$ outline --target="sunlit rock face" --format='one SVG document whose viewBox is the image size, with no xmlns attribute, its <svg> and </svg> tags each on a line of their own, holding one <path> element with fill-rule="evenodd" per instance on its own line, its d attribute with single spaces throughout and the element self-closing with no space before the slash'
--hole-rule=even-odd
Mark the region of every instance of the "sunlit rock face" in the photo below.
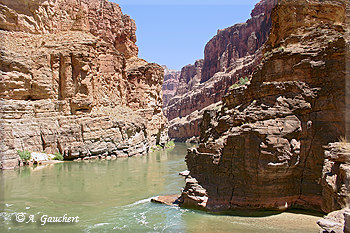
<svg viewBox="0 0 350 233">
<path fill-rule="evenodd" d="M 170 137 L 180 141 L 199 137 L 199 129 L 189 130 L 188 127 L 190 125 L 196 128 L 200 125 L 202 117 L 202 113 L 198 116 L 192 116 L 206 108 L 215 108 L 214 104 L 220 102 L 225 94 L 227 94 L 231 86 L 236 83 L 242 78 L 250 79 L 254 70 L 260 62 L 263 56 L 261 50 L 262 46 L 267 40 L 271 26 L 271 12 L 278 0 L 261 0 L 252 11 L 251 16 L 245 23 L 241 23 L 218 31 L 216 35 L 206 44 L 204 52 L 204 59 L 198 60 L 192 65 L 185 66 L 181 71 L 181 75 L 178 89 L 175 96 L 171 98 L 164 108 L 165 114 L 170 122 L 169 128 L 171 133 Z M 183 124 L 184 118 L 190 119 L 191 123 L 187 124 Z"/>
<path fill-rule="evenodd" d="M 186 186 L 182 194 L 182 205 L 216 211 L 239 209 L 277 209 L 282 210 L 292 207 L 298 207 L 328 212 L 349 206 L 349 183 L 348 154 L 337 144 L 329 144 L 349 135 L 346 129 L 350 125 L 346 118 L 346 81 L 349 77 L 349 72 L 346 68 L 346 64 L 350 59 L 348 50 L 349 46 L 349 2 L 344 0 L 318 1 L 281 0 L 271 13 L 272 25 L 271 32 L 262 52 L 263 60 L 254 72 L 250 83 L 233 89 L 222 100 L 222 108 L 205 111 L 200 130 L 200 143 L 198 148 L 190 149 L 186 157 L 189 174 L 186 180 Z"/>
<path fill-rule="evenodd" d="M 18 165 L 17 150 L 42 151 L 50 153 L 60 152 L 68 159 L 103 154 L 126 156 L 146 154 L 151 146 L 164 143 L 167 139 L 167 122 L 162 111 L 162 85 L 164 73 L 163 68 L 157 64 L 149 63 L 137 57 L 138 49 L 136 45 L 135 22 L 128 16 L 123 14 L 117 4 L 102 0 L 87 1 L 63 0 L 54 1 L 0 0 L 0 70 L 1 74 L 0 93 L 0 133 L 2 138 L 0 147 L 1 165 L 3 169 L 12 168 Z"/>
<path fill-rule="evenodd" d="M 169 69 L 165 66 L 163 66 L 164 70 L 164 80 L 162 89 L 163 93 L 163 107 L 167 106 L 167 103 L 168 105 L 170 99 L 175 95 L 179 85 L 179 82 L 181 71 L 180 71 Z"/>
</svg>

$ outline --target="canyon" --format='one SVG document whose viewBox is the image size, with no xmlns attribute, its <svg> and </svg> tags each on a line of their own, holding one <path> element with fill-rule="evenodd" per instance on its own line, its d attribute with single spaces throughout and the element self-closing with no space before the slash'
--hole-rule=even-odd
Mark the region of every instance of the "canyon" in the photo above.
<svg viewBox="0 0 350 233">
<path fill-rule="evenodd" d="M 212 38 L 206 45 L 204 51 L 204 59 L 197 60 L 193 65 L 188 65 L 182 68 L 176 92 L 173 96 L 164 106 L 164 113 L 169 121 L 169 137 L 177 141 L 188 141 L 197 142 L 200 134 L 199 128 L 204 110 L 216 108 L 222 98 L 234 84 L 239 83 L 241 79 L 250 79 L 254 70 L 259 64 L 263 56 L 261 50 L 268 37 L 271 24 L 271 11 L 277 2 L 277 0 L 273 1 L 262 1 L 256 4 L 255 8 L 251 11 L 251 18 L 244 23 L 237 24 L 229 28 L 218 30 L 217 35 Z"/>
<path fill-rule="evenodd" d="M 68 160 L 98 155 L 122 157 L 146 154 L 152 146 L 165 144 L 168 139 L 167 122 L 162 110 L 162 88 L 164 69 L 160 66 L 138 58 L 138 48 L 136 44 L 136 23 L 128 16 L 123 14 L 118 5 L 104 0 L 62 0 L 54 1 L 0 0 L 0 138 L 0 166 L 3 170 L 18 167 L 21 163 L 16 150 L 24 150 L 51 153 L 59 152 Z"/>
<path fill-rule="evenodd" d="M 254 62 L 250 81 L 242 85 L 236 85 L 227 92 L 215 108 L 204 110 L 199 129 L 199 146 L 188 149 L 186 161 L 189 172 L 186 175 L 186 185 L 179 200 L 180 206 L 212 211 L 222 211 L 242 209 L 266 209 L 285 210 L 291 208 L 304 208 L 327 213 L 344 208 L 348 208 L 350 204 L 350 193 L 349 184 L 350 170 L 348 142 L 349 134 L 348 84 L 350 56 L 349 52 L 350 38 L 349 34 L 350 2 L 344 0 L 322 1 L 281 0 L 277 2 L 268 0 L 258 3 L 252 13 L 253 16 L 267 8 L 261 6 L 274 6 L 270 14 L 263 15 L 271 24 L 271 29 L 264 27 L 267 38 L 265 44 L 254 52 L 261 52 L 261 57 Z M 207 61 L 205 57 L 203 65 L 214 64 L 202 69 L 201 85 L 215 79 L 219 66 L 214 61 L 220 62 L 220 58 Z M 183 117 L 192 111 L 203 108 L 188 104 L 188 109 L 178 111 L 179 115 L 175 115 L 175 111 L 167 109 L 166 113 L 168 118 Z M 177 102 L 185 101 L 189 104 L 193 94 L 188 95 Z M 263 44 L 256 43 L 252 48 L 257 48 Z M 250 52 L 240 45 L 244 53 Z M 243 52 L 236 50 L 238 58 Z M 243 40 L 248 44 L 251 39 L 247 38 Z M 203 97 L 200 99 L 212 102 L 207 98 Z"/>
<path fill-rule="evenodd" d="M 341 230 L 348 229 L 350 198 L 350 147 L 347 140 L 350 136 L 349 88 L 350 56 L 350 3 L 346 0 L 278 0 L 263 0 L 256 4 L 248 21 L 219 31 L 205 46 L 203 59 L 199 59 L 177 71 L 139 58 L 136 43 L 136 23 L 123 13 L 118 5 L 104 0 L 0 0 L 0 154 L 0 169 L 12 169 L 23 165 L 17 150 L 62 154 L 66 160 L 85 159 L 110 156 L 117 158 L 144 155 L 157 146 L 164 147 L 169 137 L 178 141 L 197 142 L 198 146 L 187 149 L 186 160 L 188 171 L 184 173 L 186 183 L 178 201 L 180 206 L 216 212 L 221 211 L 263 209 L 283 210 L 299 208 L 329 213 L 340 210 L 318 224 L 328 233 L 333 225 Z M 337 220 L 329 225 L 335 215 Z"/>
</svg>

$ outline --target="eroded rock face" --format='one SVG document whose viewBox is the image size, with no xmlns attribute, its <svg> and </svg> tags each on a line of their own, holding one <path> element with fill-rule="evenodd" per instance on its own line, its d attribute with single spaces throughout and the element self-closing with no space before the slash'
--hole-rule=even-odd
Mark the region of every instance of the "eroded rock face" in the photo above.
<svg viewBox="0 0 350 233">
<path fill-rule="evenodd" d="M 221 100 L 220 102 L 210 105 L 199 111 L 197 110 L 186 116 L 182 118 L 176 118 L 170 121 L 169 122 L 169 137 L 175 139 L 180 142 L 198 143 L 199 142 L 200 130 L 200 125 L 202 122 L 204 112 L 208 110 L 217 109 L 221 109 L 221 104 L 222 106 Z"/>
<path fill-rule="evenodd" d="M 322 205 L 322 209 L 326 212 L 330 212 L 337 209 L 348 208 L 350 203 L 350 144 L 343 142 L 339 142 L 337 143 L 330 143 L 325 153 L 325 157 L 322 174 L 322 179 L 321 183 L 323 188 L 322 193 L 323 202 Z"/>
<path fill-rule="evenodd" d="M 329 169 L 324 167 L 324 147 L 346 135 L 346 127 L 345 82 L 348 77 L 346 71 L 346 61 L 350 58 L 346 48 L 349 44 L 347 13 L 348 1 L 280 1 L 272 13 L 272 31 L 263 51 L 264 59 L 254 73 L 250 84 L 236 88 L 223 98 L 223 107 L 219 110 L 211 110 L 204 113 L 200 136 L 199 148 L 190 149 L 186 157 L 189 174 L 197 182 L 187 183 L 182 195 L 183 206 L 198 207 L 213 211 L 239 209 L 286 209 L 292 207 L 300 207 L 328 212 L 349 205 L 347 196 L 346 168 L 335 170 L 341 167 L 340 160 L 329 165 L 333 172 L 338 175 L 336 185 L 330 179 L 334 175 L 322 173 Z M 198 187 L 207 199 L 205 203 L 197 198 L 196 191 Z M 332 185 L 341 189 L 331 191 Z M 336 157 L 329 155 L 329 162 Z M 328 201 L 336 202 L 329 205 Z M 327 182 L 322 184 L 322 178 Z"/>
<path fill-rule="evenodd" d="M 170 99 L 175 95 L 179 85 L 179 82 L 181 71 L 178 71 L 169 69 L 165 66 L 163 66 L 164 70 L 164 80 L 162 89 L 163 91 L 163 106 L 166 106 L 169 102 Z"/>
<path fill-rule="evenodd" d="M 350 231 L 350 221 L 349 223 L 350 217 L 350 209 L 342 209 L 340 210 L 331 212 L 322 219 L 318 220 L 317 223 L 321 228 L 318 233 L 349 233 Z"/>
<path fill-rule="evenodd" d="M 201 77 L 201 73 L 203 65 L 203 59 L 199 59 L 201 60 L 197 60 L 194 64 L 190 64 L 182 68 L 179 81 L 179 86 L 176 92 L 176 95 L 180 96 L 188 93 L 198 88 L 197 85 L 199 84 Z"/>
<path fill-rule="evenodd" d="M 1 139 L 0 153 L 3 169 L 12 168 L 18 165 L 17 150 L 44 151 L 48 153 L 60 152 L 68 159 L 100 154 L 122 156 L 142 155 L 148 152 L 149 147 L 158 144 L 164 144 L 167 139 L 167 123 L 162 111 L 162 80 L 164 75 L 163 68 L 156 64 L 151 64 L 136 57 L 137 52 L 134 21 L 122 13 L 118 5 L 104 0 L 88 1 L 22 1 L 0 1 L 1 12 L 0 35 L 0 74 L 0 114 Z"/>
<path fill-rule="evenodd" d="M 138 49 L 135 44 L 136 40 L 136 24 L 128 15 L 124 15 L 118 5 L 104 0 L 40 0 L 36 1 L 30 0 L 0 0 L 0 11 L 1 15 L 0 24 L 0 29 L 10 31 L 19 31 L 37 34 L 48 33 L 55 33 L 65 31 L 82 31 L 89 32 L 94 35 L 101 38 L 107 42 L 114 45 L 116 49 L 124 54 L 127 58 L 138 55 Z"/>
<path fill-rule="evenodd" d="M 277 0 L 264 0 L 257 4 L 252 13 L 252 18 L 245 23 L 237 24 L 233 26 L 219 31 L 206 45 L 204 60 L 199 60 L 193 65 L 186 66 L 182 69 L 179 87 L 176 94 L 168 103 L 164 109 L 165 114 L 169 120 L 175 121 L 180 120 L 172 125 L 180 125 L 183 118 L 189 118 L 189 115 L 197 111 L 201 111 L 205 108 L 220 101 L 224 95 L 228 92 L 231 86 L 236 83 L 242 78 L 250 79 L 253 72 L 262 59 L 261 46 L 266 42 L 271 25 L 271 11 Z M 181 130 L 184 134 L 177 134 L 176 140 L 182 140 L 185 138 L 198 137 L 200 134 L 191 134 L 199 131 L 197 130 Z M 178 129 L 174 129 L 173 132 Z"/>
<path fill-rule="evenodd" d="M 218 30 L 217 35 L 212 38 L 205 47 L 204 54 L 204 61 L 201 79 L 201 83 L 209 80 L 216 72 L 226 72 L 231 69 L 237 59 L 250 55 L 254 55 L 260 47 L 264 44 L 268 37 L 271 24 L 270 16 L 272 8 L 274 7 L 277 2 L 276 0 L 263 0 L 256 5 L 251 14 L 251 19 L 244 23 L 238 24 L 222 30 Z"/>
</svg>

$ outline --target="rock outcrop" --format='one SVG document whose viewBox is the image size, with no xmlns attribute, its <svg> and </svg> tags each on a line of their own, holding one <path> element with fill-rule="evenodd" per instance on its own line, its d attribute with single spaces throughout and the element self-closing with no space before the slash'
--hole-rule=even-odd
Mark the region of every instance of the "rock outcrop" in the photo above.
<svg viewBox="0 0 350 233">
<path fill-rule="evenodd" d="M 200 129 L 200 125 L 202 121 L 203 115 L 205 111 L 210 110 L 220 109 L 222 104 L 221 101 L 220 102 L 210 105 L 201 110 L 197 110 L 186 116 L 181 118 L 176 118 L 170 121 L 169 122 L 169 137 L 179 142 L 198 143 L 199 141 Z"/>
<path fill-rule="evenodd" d="M 350 209 L 343 209 L 341 210 L 335 211 L 330 213 L 316 223 L 321 227 L 319 233 L 349 233 L 350 231 Z"/>
<path fill-rule="evenodd" d="M 200 143 L 198 148 L 189 149 L 186 159 L 187 165 L 190 172 L 186 181 L 186 186 L 182 193 L 180 205 L 201 208 L 212 211 L 219 211 L 237 209 L 286 209 L 296 207 L 318 210 L 329 212 L 349 205 L 348 192 L 349 173 L 342 154 L 330 148 L 325 161 L 325 146 L 350 133 L 345 131 L 349 124 L 346 117 L 346 81 L 349 77 L 349 72 L 346 68 L 346 64 L 349 59 L 349 22 L 347 18 L 350 3 L 344 0 L 322 1 L 281 0 L 272 12 L 272 29 L 263 51 L 264 57 L 262 62 L 254 72 L 250 84 L 235 88 L 223 98 L 223 106 L 218 110 L 205 111 L 200 131 Z"/>
<path fill-rule="evenodd" d="M 178 88 L 176 92 L 176 95 L 180 96 L 188 93 L 198 88 L 197 85 L 199 84 L 201 77 L 201 73 L 203 65 L 203 59 L 199 59 L 201 60 L 197 60 L 194 64 L 190 64 L 183 67 L 181 70 Z"/>
<path fill-rule="evenodd" d="M 42 151 L 53 154 L 58 151 L 64 155 L 65 159 L 74 159 L 99 154 L 121 156 L 129 156 L 147 153 L 150 146 L 164 144 L 167 139 L 167 123 L 162 111 L 162 82 L 164 74 L 162 66 L 151 64 L 137 57 L 138 50 L 135 44 L 136 38 L 135 33 L 136 27 L 134 21 L 128 15 L 123 15 L 118 5 L 104 0 L 83 1 L 67 0 L 50 1 L 0 0 L 0 80 L 0 133 L 1 137 L 0 146 L 1 165 L 3 169 L 12 168 L 18 165 L 17 150 Z"/>
<path fill-rule="evenodd" d="M 244 23 L 238 24 L 222 30 L 218 30 L 217 35 L 215 36 L 206 44 L 204 52 L 204 61 L 201 79 L 201 82 L 205 82 L 211 78 L 215 74 L 219 72 L 228 72 L 234 68 L 237 59 L 250 55 L 254 55 L 260 47 L 264 44 L 268 37 L 271 25 L 270 14 L 277 1 L 267 0 L 263 0 L 258 3 L 252 11 L 251 18 Z"/>
<path fill-rule="evenodd" d="M 179 85 L 179 81 L 181 72 L 180 71 L 168 69 L 166 66 L 163 66 L 164 70 L 164 80 L 162 89 L 163 93 L 163 106 L 166 106 L 169 102 L 170 99 L 175 95 Z"/>
<path fill-rule="evenodd" d="M 251 13 L 252 18 L 243 23 L 224 29 L 218 31 L 217 35 L 212 38 L 206 45 L 204 53 L 204 60 L 199 60 L 193 65 L 186 66 L 182 69 L 179 87 L 176 94 L 168 103 L 164 109 L 165 114 L 169 120 L 173 122 L 169 127 L 170 129 L 174 127 L 178 128 L 182 123 L 172 119 L 180 119 L 188 116 L 194 112 L 199 111 L 215 103 L 219 102 L 233 84 L 238 83 L 241 78 L 245 78 L 250 79 L 253 72 L 262 59 L 261 47 L 266 42 L 271 25 L 271 10 L 278 0 L 262 0 Z M 199 136 L 199 134 L 193 134 L 189 131 L 181 128 L 180 132 L 189 132 L 189 134 L 182 134 L 175 138 L 177 140 Z M 197 121 L 193 124 L 199 125 L 201 121 Z"/>
</svg>

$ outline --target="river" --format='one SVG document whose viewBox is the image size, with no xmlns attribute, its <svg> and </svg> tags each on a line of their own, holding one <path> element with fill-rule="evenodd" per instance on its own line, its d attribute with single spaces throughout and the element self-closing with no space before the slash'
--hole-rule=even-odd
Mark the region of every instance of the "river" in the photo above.
<svg viewBox="0 0 350 233">
<path fill-rule="evenodd" d="M 264 212 L 252 213 L 250 217 L 237 213 L 230 215 L 217 215 L 204 212 L 167 206 L 150 202 L 150 198 L 157 195 L 178 194 L 184 185 L 183 177 L 177 175 L 181 171 L 186 170 L 184 159 L 188 145 L 177 143 L 175 148 L 164 151 L 151 153 L 147 156 L 119 159 L 112 161 L 91 161 L 69 162 L 41 167 L 26 167 L 13 171 L 2 171 L 0 178 L 0 210 L 1 232 L 122 232 L 186 232 L 190 233 L 217 232 L 233 232 L 237 233 L 260 232 L 278 233 L 283 232 L 291 233 L 308 232 L 317 232 L 318 228 L 315 222 L 321 217 L 299 212 L 278 214 L 273 212 Z M 44 220 L 50 217 L 64 217 L 80 217 L 73 223 L 52 223 Z"/>
</svg>

